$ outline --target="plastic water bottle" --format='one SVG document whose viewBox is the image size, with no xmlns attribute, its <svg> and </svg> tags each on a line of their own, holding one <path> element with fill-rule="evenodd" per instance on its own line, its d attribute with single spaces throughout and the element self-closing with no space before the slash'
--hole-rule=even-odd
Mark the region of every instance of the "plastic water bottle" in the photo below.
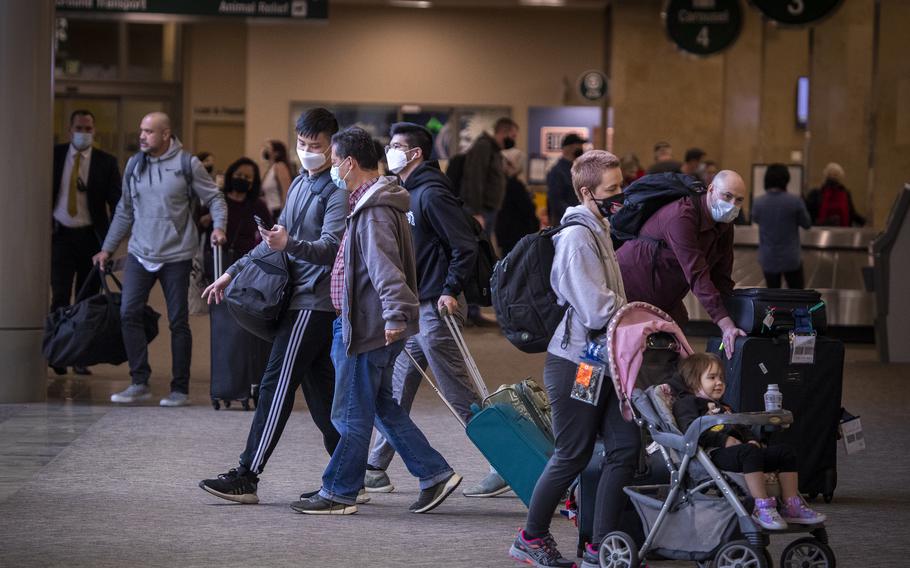
<svg viewBox="0 0 910 568">
<path fill-rule="evenodd" d="M 768 412 L 777 411 L 782 409 L 782 395 L 777 384 L 769 384 L 766 392 L 764 395 L 764 401 L 765 411 Z"/>
</svg>

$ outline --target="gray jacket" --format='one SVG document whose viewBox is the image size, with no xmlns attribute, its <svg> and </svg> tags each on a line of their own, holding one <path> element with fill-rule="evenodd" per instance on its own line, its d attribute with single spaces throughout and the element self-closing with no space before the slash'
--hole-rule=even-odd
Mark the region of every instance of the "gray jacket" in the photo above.
<svg viewBox="0 0 910 568">
<path fill-rule="evenodd" d="M 330 274 L 344 230 L 346 217 L 348 213 L 348 192 L 340 190 L 331 181 L 329 169 L 311 177 L 305 172 L 295 178 L 289 189 L 287 203 L 277 222 L 289 231 L 289 239 L 285 251 L 289 257 L 295 287 L 288 309 L 334 312 L 330 296 Z M 264 241 L 226 270 L 233 278 L 254 258 L 260 257 L 271 250 Z M 309 205 L 304 219 L 299 219 L 308 201 Z"/>
<path fill-rule="evenodd" d="M 124 172 L 122 195 L 101 250 L 112 254 L 126 235 L 132 230 L 128 246 L 129 253 L 150 262 L 159 263 L 175 262 L 192 259 L 199 244 L 199 236 L 192 214 L 189 189 L 181 167 L 182 144 L 173 136 L 168 149 L 161 157 L 144 156 L 132 173 Z M 227 206 L 223 195 L 197 158 L 191 158 L 192 175 L 192 191 L 211 212 L 214 228 L 225 230 L 227 219 Z"/>
<path fill-rule="evenodd" d="M 402 339 L 418 333 L 418 304 L 415 255 L 410 226 L 406 217 L 410 204 L 409 193 L 398 184 L 397 177 L 387 176 L 378 179 L 362 196 L 347 219 L 347 230 L 344 251 L 344 287 L 342 317 L 343 338 L 348 356 L 371 351 L 385 346 L 385 329 L 405 329 Z"/>
<path fill-rule="evenodd" d="M 621 275 L 610 237 L 608 221 L 597 219 L 594 214 L 583 205 L 567 208 L 561 223 L 576 222 L 585 225 L 568 227 L 554 236 L 555 253 L 550 280 L 560 305 L 568 304 L 569 308 L 555 332 L 548 346 L 548 353 L 579 363 L 590 332 L 606 327 L 615 312 L 627 302 Z"/>
</svg>

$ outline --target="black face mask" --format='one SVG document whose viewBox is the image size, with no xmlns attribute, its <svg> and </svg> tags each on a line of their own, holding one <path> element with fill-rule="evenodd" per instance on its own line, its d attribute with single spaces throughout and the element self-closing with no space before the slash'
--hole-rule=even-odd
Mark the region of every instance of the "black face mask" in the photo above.
<svg viewBox="0 0 910 568">
<path fill-rule="evenodd" d="M 573 155 L 576 159 L 583 155 L 584 152 L 582 148 L 578 148 L 574 150 Z"/>
<path fill-rule="evenodd" d="M 624 196 L 622 192 L 605 199 L 596 199 L 594 200 L 602 216 L 609 219 L 623 206 Z"/>
<path fill-rule="evenodd" d="M 503 141 L 503 148 L 506 149 L 511 149 L 515 147 L 516 143 L 514 138 L 510 137 L 506 137 Z"/>
<path fill-rule="evenodd" d="M 251 190 L 252 184 L 250 181 L 242 178 L 231 178 L 229 186 L 229 191 L 234 192 L 247 194 Z"/>
</svg>

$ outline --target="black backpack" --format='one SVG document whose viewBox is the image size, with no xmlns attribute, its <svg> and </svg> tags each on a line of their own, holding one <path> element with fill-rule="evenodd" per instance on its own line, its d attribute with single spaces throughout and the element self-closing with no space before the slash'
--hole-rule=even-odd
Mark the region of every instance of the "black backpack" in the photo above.
<svg viewBox="0 0 910 568">
<path fill-rule="evenodd" d="M 554 332 L 565 314 L 567 307 L 559 305 L 556 294 L 551 287 L 550 278 L 555 252 L 552 237 L 564 228 L 575 225 L 585 226 L 577 222 L 570 222 L 522 238 L 505 258 L 496 264 L 491 281 L 492 300 L 502 332 L 514 346 L 526 353 L 539 353 L 545 351 Z"/>
<path fill-rule="evenodd" d="M 612 236 L 617 240 L 624 241 L 637 238 L 644 223 L 657 211 L 664 206 L 681 198 L 689 196 L 696 198 L 701 196 L 706 190 L 703 183 L 688 175 L 676 173 L 660 173 L 643 176 L 623 190 L 624 199 L 622 207 L 609 218 Z"/>
<path fill-rule="evenodd" d="M 474 269 L 464 285 L 463 292 L 468 303 L 483 306 L 489 306 L 493 305 L 491 289 L 491 281 L 498 258 L 492 244 L 478 221 L 466 210 L 462 209 L 469 225 L 470 225 L 477 245 L 477 253 L 475 259 Z"/>
<path fill-rule="evenodd" d="M 254 258 L 232 279 L 225 292 L 224 299 L 229 311 L 239 325 L 251 333 L 267 341 L 274 341 L 281 318 L 287 308 L 294 291 L 294 283 L 289 259 L 284 251 L 271 250 L 261 256 Z M 309 192 L 299 215 L 288 229 L 288 234 L 294 234 L 296 227 L 305 220 L 308 210 L 316 198 L 323 199 L 321 194 L 330 181 L 327 175 L 322 186 Z M 289 191 L 289 196 L 293 188 L 293 184 Z"/>
<path fill-rule="evenodd" d="M 466 155 L 463 153 L 458 153 L 450 158 L 445 174 L 451 182 L 456 195 L 460 196 L 461 192 L 461 185 L 463 177 Z"/>
</svg>

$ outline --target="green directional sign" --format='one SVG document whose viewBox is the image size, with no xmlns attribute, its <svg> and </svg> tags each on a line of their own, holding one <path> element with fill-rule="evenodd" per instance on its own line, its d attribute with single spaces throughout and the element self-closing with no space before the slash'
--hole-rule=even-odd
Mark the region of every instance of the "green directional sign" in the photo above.
<svg viewBox="0 0 910 568">
<path fill-rule="evenodd" d="M 56 7 L 59 12 L 79 13 L 134 14 L 138 13 L 228 17 L 261 18 L 278 18 L 324 20 L 328 18 L 328 0 L 100 0 L 56 0 Z"/>
</svg>

